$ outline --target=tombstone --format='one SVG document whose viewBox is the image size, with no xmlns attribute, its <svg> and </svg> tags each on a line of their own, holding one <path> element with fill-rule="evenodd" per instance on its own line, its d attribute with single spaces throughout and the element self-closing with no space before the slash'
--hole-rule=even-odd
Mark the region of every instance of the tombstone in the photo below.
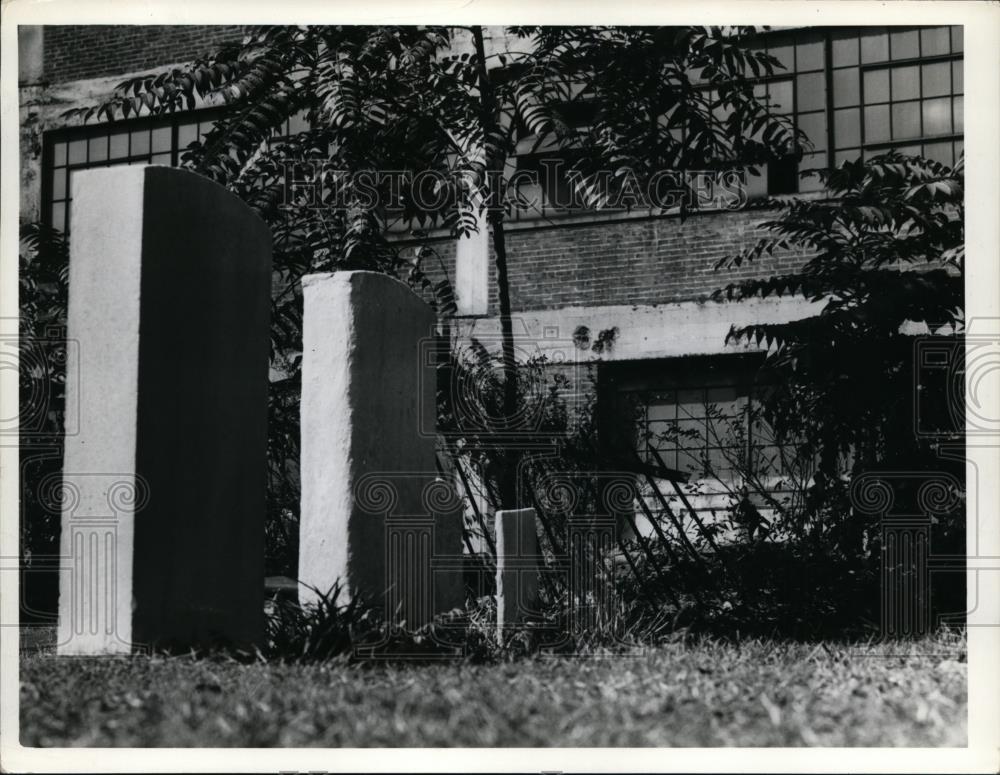
<svg viewBox="0 0 1000 775">
<path fill-rule="evenodd" d="M 139 647 L 251 646 L 263 635 L 263 573 L 271 264 L 271 237 L 265 224 L 240 200 L 210 180 L 178 169 L 152 166 L 97 169 L 77 174 L 74 179 L 69 284 L 68 337 L 79 345 L 79 358 L 70 362 L 67 374 L 67 427 L 78 429 L 66 437 L 63 481 L 59 623 L 60 654 L 126 653 Z"/>
<path fill-rule="evenodd" d="M 404 283 L 378 272 L 354 271 L 309 276 L 303 279 L 304 311 L 301 418 L 301 499 L 299 563 L 300 601 L 305 604 L 341 585 L 339 603 L 358 598 L 415 628 L 435 614 L 461 603 L 460 571 L 433 573 L 431 566 L 434 555 L 461 556 L 461 505 L 453 495 L 447 504 L 427 490 L 437 481 L 434 429 L 436 393 L 434 346 L 435 314 Z"/>
<path fill-rule="evenodd" d="M 496 581 L 497 633 L 500 638 L 505 629 L 522 622 L 538 610 L 538 587 L 542 561 L 539 549 L 536 528 L 536 512 L 532 507 L 514 510 L 500 510 L 496 512 L 495 524 L 496 544 Z"/>
</svg>

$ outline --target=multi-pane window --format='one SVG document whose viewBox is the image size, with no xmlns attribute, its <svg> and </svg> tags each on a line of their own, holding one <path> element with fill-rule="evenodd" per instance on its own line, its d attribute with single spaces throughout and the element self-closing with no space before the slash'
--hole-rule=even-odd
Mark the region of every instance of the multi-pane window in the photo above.
<svg viewBox="0 0 1000 775">
<path fill-rule="evenodd" d="M 799 171 L 832 167 L 861 156 L 868 158 L 893 148 L 903 153 L 921 155 L 951 165 L 959 158 L 962 148 L 964 93 L 962 27 L 886 27 L 811 29 L 764 34 L 760 46 L 786 66 L 755 86 L 758 98 L 767 99 L 777 113 L 789 115 L 812 143 L 799 164 Z M 766 179 L 751 184 L 751 194 L 820 190 L 819 178 L 810 175 L 790 186 L 787 169 L 771 164 Z"/>
<path fill-rule="evenodd" d="M 157 164 L 177 167 L 183 149 L 209 132 L 218 116 L 218 111 L 199 111 L 191 114 L 179 114 L 157 119 L 143 119 L 59 130 L 46 134 L 43 192 L 44 209 L 43 218 L 46 223 L 68 233 L 72 183 L 75 174 L 81 170 L 103 167 Z"/>
<path fill-rule="evenodd" d="M 773 31 L 761 35 L 752 48 L 767 52 L 785 66 L 755 84 L 755 96 L 766 102 L 775 115 L 787 115 L 810 140 L 799 161 L 794 154 L 764 166 L 760 177 L 748 176 L 749 197 L 822 190 L 818 175 L 799 176 L 801 172 L 835 167 L 846 160 L 872 156 L 894 148 L 905 154 L 918 154 L 952 165 L 962 153 L 964 96 L 962 27 L 940 26 L 935 27 L 806 28 Z M 553 198 L 571 199 L 562 180 L 555 190 L 543 191 L 541 210 L 526 216 L 545 215 Z M 528 156 L 518 159 L 519 169 L 538 169 L 538 159 Z"/>
<path fill-rule="evenodd" d="M 668 360 L 646 368 L 642 374 L 630 375 L 624 371 L 615 381 L 616 422 L 632 426 L 627 435 L 634 450 L 651 465 L 659 463 L 689 475 L 692 480 L 709 479 L 732 481 L 749 474 L 765 478 L 782 474 L 794 449 L 786 440 L 779 440 L 761 415 L 762 387 L 755 382 L 759 359 L 753 356 L 705 356 L 686 358 L 684 364 Z"/>
<path fill-rule="evenodd" d="M 44 210 L 43 217 L 48 224 L 68 233 L 70 228 L 69 217 L 73 176 L 80 170 L 111 166 L 156 164 L 168 166 L 178 166 L 185 150 L 195 141 L 204 139 L 222 114 L 217 108 L 152 119 L 147 118 L 59 130 L 46 134 L 45 179 L 43 191 Z M 286 120 L 269 142 L 275 142 L 308 129 L 308 123 L 303 113 Z"/>
<path fill-rule="evenodd" d="M 717 524 L 724 528 L 719 537 L 726 541 L 735 537 L 733 524 L 717 523 L 728 516 L 748 529 L 754 521 L 754 511 L 742 511 L 747 498 L 766 525 L 776 504 L 799 504 L 815 470 L 815 461 L 795 441 L 778 437 L 762 416 L 761 389 L 747 372 L 748 362 L 735 355 L 707 358 L 687 357 L 692 369 L 665 361 L 661 367 L 677 376 L 664 380 L 665 374 L 648 379 L 646 387 L 632 386 L 616 399 L 630 411 L 618 420 L 632 425 L 633 448 L 649 466 L 663 465 L 687 475 L 686 498 L 678 497 L 675 487 L 649 469 L 651 478 L 638 482 L 643 513 L 663 517 L 669 510 L 683 518 L 690 508 L 707 523 Z M 649 535 L 654 529 L 637 513 L 636 530 Z M 691 522 L 685 528 L 697 534 Z"/>
<path fill-rule="evenodd" d="M 823 168 L 827 167 L 827 107 L 826 36 L 823 30 L 803 30 L 798 32 L 764 37 L 762 49 L 785 65 L 784 69 L 777 68 L 772 77 L 755 85 L 755 97 L 765 100 L 775 114 L 790 116 L 797 127 L 806 133 L 813 145 L 803 155 L 798 165 L 791 159 L 767 164 L 766 176 L 756 184 L 753 179 L 749 179 L 751 197 L 758 194 L 784 194 L 819 189 L 818 180 L 814 177 L 798 178 L 799 171 Z"/>
<path fill-rule="evenodd" d="M 801 171 L 834 167 L 846 160 L 875 155 L 894 148 L 904 153 L 920 154 L 950 165 L 962 154 L 964 93 L 962 28 L 953 26 L 925 27 L 809 28 L 764 33 L 754 48 L 765 50 L 786 66 L 755 85 L 756 95 L 768 103 L 775 114 L 788 115 L 811 140 L 800 161 L 793 156 L 766 165 L 761 176 L 747 178 L 750 197 L 820 190 L 818 176 L 798 177 Z M 149 118 L 47 132 L 43 181 L 43 219 L 57 227 L 68 231 L 71 178 L 78 170 L 124 164 L 178 164 L 182 150 L 209 130 L 220 111 L 207 109 L 158 118 Z M 539 172 L 539 184 L 521 190 L 536 206 L 513 208 L 513 217 L 530 219 L 586 211 L 565 175 L 574 158 L 552 146 L 529 153 L 534 138 L 524 138 L 516 158 L 517 170 Z M 592 120 L 592 106 L 582 103 L 579 115 L 567 115 L 568 122 L 583 127 Z M 286 123 L 283 134 L 293 134 L 308 127 L 301 115 Z"/>
<path fill-rule="evenodd" d="M 949 165 L 956 161 L 962 152 L 964 93 L 962 28 L 942 26 L 917 28 L 875 28 L 831 31 L 831 55 L 834 153 L 833 165 L 862 156 L 866 158 L 894 148 L 904 153 L 919 154 Z"/>
<path fill-rule="evenodd" d="M 650 463 L 658 462 L 656 452 L 665 465 L 698 478 L 707 475 L 728 479 L 734 477 L 737 464 L 746 458 L 749 438 L 746 432 L 750 392 L 746 386 L 731 385 L 705 385 L 673 391 L 652 392 L 640 395 L 640 450 Z"/>
</svg>

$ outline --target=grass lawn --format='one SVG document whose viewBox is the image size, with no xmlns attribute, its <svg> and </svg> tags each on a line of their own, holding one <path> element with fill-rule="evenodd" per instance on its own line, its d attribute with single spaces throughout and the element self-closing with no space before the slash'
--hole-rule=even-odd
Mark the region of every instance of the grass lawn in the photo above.
<svg viewBox="0 0 1000 775">
<path fill-rule="evenodd" d="M 964 636 L 946 633 L 914 644 L 858 646 L 748 641 L 679 640 L 634 654 L 588 658 L 535 658 L 494 665 L 449 662 L 436 664 L 358 666 L 335 661 L 323 664 L 241 664 L 227 660 L 183 657 L 59 658 L 40 652 L 21 656 L 21 743 L 30 746 L 708 746 L 962 746 L 966 745 L 967 679 Z"/>
</svg>

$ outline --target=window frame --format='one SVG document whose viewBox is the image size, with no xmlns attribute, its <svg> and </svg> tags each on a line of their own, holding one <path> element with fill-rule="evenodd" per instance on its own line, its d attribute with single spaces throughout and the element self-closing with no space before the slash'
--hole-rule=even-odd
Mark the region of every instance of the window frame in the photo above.
<svg viewBox="0 0 1000 775">
<path fill-rule="evenodd" d="M 152 163 L 152 157 L 170 153 L 170 166 L 177 167 L 185 148 L 179 148 L 179 133 L 182 126 L 205 123 L 216 120 L 227 113 L 227 106 L 212 106 L 191 111 L 177 111 L 166 115 L 148 116 L 84 125 L 58 127 L 43 132 L 42 144 L 41 221 L 45 226 L 57 228 L 64 233 L 69 234 L 69 204 L 72 200 L 70 178 L 72 171 L 120 166 L 130 166 L 140 162 Z M 129 133 L 128 155 L 111 158 L 109 149 L 107 158 L 92 162 L 90 158 L 90 141 L 101 136 L 108 138 L 120 131 Z M 152 132 L 163 128 L 170 128 L 170 151 L 154 152 L 151 141 L 147 153 L 132 154 L 131 133 L 138 131 Z M 85 162 L 69 163 L 69 144 L 78 141 L 86 142 L 87 154 Z M 54 197 L 53 175 L 56 169 L 63 169 L 66 177 L 64 196 L 58 199 Z M 53 224 L 52 207 L 60 202 L 66 206 L 62 224 Z M 56 145 L 66 143 L 67 156 L 64 164 L 55 165 Z"/>
<path fill-rule="evenodd" d="M 824 65 L 822 69 L 801 71 L 805 73 L 823 73 L 826 89 L 826 105 L 823 111 L 826 123 L 826 169 L 836 168 L 838 158 L 857 150 L 857 154 L 848 158 L 864 158 L 896 148 L 916 146 L 926 155 L 926 146 L 938 143 L 951 143 L 952 156 L 956 161 L 964 145 L 964 119 L 961 129 L 956 129 L 955 100 L 961 98 L 964 113 L 964 30 L 962 25 L 888 25 L 873 27 L 807 27 L 761 31 L 758 37 L 759 47 L 769 52 L 775 42 L 785 39 L 792 52 L 792 62 L 782 62 L 788 66 L 767 78 L 756 79 L 755 83 L 790 77 L 795 83 L 800 73 L 797 65 L 799 42 L 795 36 L 809 30 L 821 32 L 824 51 Z M 924 101 L 937 97 L 924 97 L 923 66 L 949 61 L 949 91 L 940 97 L 950 99 L 952 132 L 932 135 L 925 134 L 923 108 Z M 919 115 L 919 133 L 912 137 L 893 139 L 892 106 L 899 103 L 892 100 L 891 70 L 915 65 L 918 69 L 918 93 L 916 98 L 901 102 L 916 102 Z M 887 105 L 890 115 L 889 140 L 867 143 L 865 125 L 865 107 Z M 857 104 L 837 107 L 834 103 L 834 85 L 836 72 L 858 69 L 858 97 Z M 858 111 L 858 144 L 843 149 L 837 148 L 836 111 L 852 108 Z M 865 72 L 884 70 L 890 71 L 889 99 L 885 102 L 869 103 L 865 100 Z M 856 43 L 857 58 L 852 64 L 834 64 L 834 50 L 837 34 L 851 32 Z M 883 32 L 886 37 L 885 57 L 866 60 L 862 50 L 862 35 L 871 32 Z M 917 56 L 893 58 L 893 33 L 916 32 Z M 925 41 L 924 30 L 943 28 L 948 31 L 948 53 L 924 54 Z M 955 61 L 963 67 L 962 90 L 956 90 Z M 797 103 L 792 118 L 798 128 L 800 111 Z M 809 193 L 801 189 L 801 178 L 797 194 Z M 793 91 L 797 102 L 798 87 Z"/>
</svg>

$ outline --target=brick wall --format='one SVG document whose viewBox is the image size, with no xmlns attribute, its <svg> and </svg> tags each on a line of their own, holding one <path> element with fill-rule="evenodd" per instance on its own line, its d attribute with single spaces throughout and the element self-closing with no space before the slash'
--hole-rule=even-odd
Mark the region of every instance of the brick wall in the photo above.
<svg viewBox="0 0 1000 775">
<path fill-rule="evenodd" d="M 240 41 L 245 27 L 233 25 L 169 25 L 59 25 L 45 27 L 43 39 L 44 59 L 43 78 L 50 82 L 61 82 L 133 72 L 195 58 L 211 52 L 221 44 Z"/>
<path fill-rule="evenodd" d="M 757 210 L 737 212 L 699 214 L 682 221 L 674 216 L 508 230 L 507 241 L 512 310 L 518 312 L 571 307 L 617 305 L 652 305 L 706 299 L 713 291 L 740 280 L 794 272 L 806 260 L 803 252 L 786 252 L 735 268 L 715 270 L 715 265 L 722 256 L 734 254 L 765 235 L 756 225 L 775 216 L 773 212 Z M 442 260 L 427 256 L 422 268 L 434 283 L 446 276 L 455 283 L 455 241 L 445 238 L 430 243 Z M 490 243 L 490 315 L 498 314 L 494 251 Z"/>
<path fill-rule="evenodd" d="M 758 211 L 694 215 L 682 222 L 677 216 L 534 229 L 508 232 L 507 241 L 513 311 L 524 311 L 571 306 L 654 304 L 703 299 L 716 289 L 745 278 L 766 276 L 792 271 L 803 262 L 803 254 L 786 254 L 735 269 L 714 270 L 719 258 L 739 251 L 764 235 L 756 230 L 757 224 L 768 219 L 769 213 Z M 496 307 L 496 287 L 491 290 L 494 314 Z"/>
</svg>

